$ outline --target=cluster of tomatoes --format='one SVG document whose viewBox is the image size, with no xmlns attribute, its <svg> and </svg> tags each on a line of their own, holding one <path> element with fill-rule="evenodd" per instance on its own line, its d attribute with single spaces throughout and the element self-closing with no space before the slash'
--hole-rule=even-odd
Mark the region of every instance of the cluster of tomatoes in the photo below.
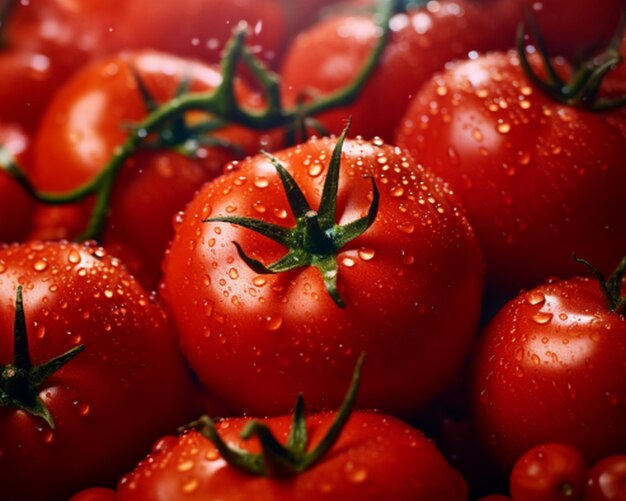
<svg viewBox="0 0 626 501">
<path fill-rule="evenodd" d="M 89 501 L 218 499 L 569 500 L 626 500 L 626 221 L 619 206 L 626 179 L 626 84 L 623 0 L 540 0 L 351 0 L 185 0 L 157 2 L 150 0 L 0 0 L 0 377 L 0 499 Z"/>
</svg>

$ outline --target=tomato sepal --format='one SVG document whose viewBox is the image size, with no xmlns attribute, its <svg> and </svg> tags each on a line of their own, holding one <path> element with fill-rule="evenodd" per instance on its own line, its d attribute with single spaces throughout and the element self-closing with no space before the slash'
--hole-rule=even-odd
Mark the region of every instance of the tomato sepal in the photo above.
<svg viewBox="0 0 626 501">
<path fill-rule="evenodd" d="M 337 285 L 338 267 L 336 257 L 337 252 L 349 242 L 364 233 L 375 221 L 379 204 L 379 193 L 375 180 L 371 177 L 373 197 L 366 216 L 344 225 L 337 225 L 335 221 L 342 147 L 350 125 L 349 122 L 338 139 L 333 150 L 328 169 L 318 211 L 312 209 L 302 191 L 291 175 L 277 159 L 268 153 L 265 154 L 277 171 L 292 213 L 297 223 L 291 229 L 252 218 L 242 217 L 220 216 L 204 219 L 203 223 L 214 222 L 223 222 L 238 225 L 263 235 L 288 248 L 287 254 L 272 264 L 267 265 L 247 255 L 239 243 L 233 242 L 240 257 L 252 270 L 260 274 L 274 274 L 309 266 L 318 268 L 322 276 L 326 290 L 338 306 L 342 308 L 346 306 L 338 291 Z"/>
<path fill-rule="evenodd" d="M 313 466 L 321 460 L 335 444 L 349 419 L 355 404 L 360 384 L 360 374 L 365 355 L 363 352 L 357 360 L 350 386 L 334 420 L 324 436 L 314 449 L 307 453 L 308 435 L 306 425 L 304 397 L 300 393 L 296 401 L 291 428 L 286 444 L 281 444 L 267 425 L 257 420 L 250 421 L 241 432 L 241 438 L 247 441 L 256 436 L 261 446 L 261 453 L 257 454 L 248 452 L 227 444 L 218 433 L 214 422 L 209 416 L 203 416 L 197 420 L 183 427 L 181 431 L 193 429 L 199 432 L 214 445 L 223 458 L 232 466 L 248 474 L 257 476 L 285 478 L 300 474 Z"/>
<path fill-rule="evenodd" d="M 51 413 L 39 395 L 39 388 L 45 381 L 76 356 L 84 350 L 84 346 L 80 345 L 44 363 L 33 366 L 29 351 L 26 323 L 23 305 L 22 286 L 17 286 L 14 327 L 14 344 L 13 363 L 5 365 L 0 365 L 0 407 L 13 407 L 24 411 L 33 416 L 43 419 L 51 429 L 55 430 L 55 424 Z"/>
</svg>

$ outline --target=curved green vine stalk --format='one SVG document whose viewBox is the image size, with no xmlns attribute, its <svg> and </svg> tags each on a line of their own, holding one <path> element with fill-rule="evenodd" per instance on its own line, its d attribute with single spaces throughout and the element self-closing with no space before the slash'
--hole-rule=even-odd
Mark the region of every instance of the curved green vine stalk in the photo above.
<svg viewBox="0 0 626 501">
<path fill-rule="evenodd" d="M 282 107 L 279 76 L 267 68 L 245 45 L 247 33 L 245 27 L 237 27 L 227 45 L 221 62 L 222 82 L 218 87 L 210 92 L 196 93 L 187 93 L 175 97 L 148 114 L 146 118 L 133 129 L 124 143 L 117 148 L 114 155 L 95 178 L 72 191 L 58 194 L 38 191 L 26 174 L 9 153 L 0 146 L 0 167 L 18 181 L 34 199 L 44 203 L 55 205 L 77 202 L 91 195 L 95 196 L 95 203 L 87 228 L 76 240 L 98 240 L 104 229 L 111 194 L 118 173 L 127 160 L 135 154 L 150 135 L 173 118 L 189 111 L 200 111 L 214 116 L 226 123 L 233 123 L 258 130 L 282 127 L 299 128 L 305 119 L 335 108 L 349 105 L 355 101 L 376 67 L 390 36 L 389 20 L 393 14 L 395 4 L 394 0 L 378 0 L 374 19 L 381 33 L 366 62 L 353 82 L 341 89 L 311 102 L 302 103 L 286 109 Z M 265 96 L 267 104 L 263 110 L 252 110 L 242 107 L 236 98 L 235 85 L 236 71 L 243 63 L 257 80 Z"/>
</svg>

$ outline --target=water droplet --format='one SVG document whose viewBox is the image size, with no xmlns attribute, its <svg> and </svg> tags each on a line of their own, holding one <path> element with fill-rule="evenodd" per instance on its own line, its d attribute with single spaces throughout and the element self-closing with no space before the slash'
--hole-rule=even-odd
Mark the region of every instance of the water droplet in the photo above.
<svg viewBox="0 0 626 501">
<path fill-rule="evenodd" d="M 445 96 L 448 92 L 448 90 L 446 86 L 441 85 L 437 87 L 436 91 L 437 95 L 441 96 Z"/>
<path fill-rule="evenodd" d="M 323 169 L 322 163 L 316 162 L 310 166 L 308 170 L 308 174 L 312 177 L 316 177 L 320 175 Z"/>
<path fill-rule="evenodd" d="M 195 462 L 191 460 L 187 460 L 182 462 L 177 466 L 177 470 L 180 472 L 185 472 L 189 471 L 194 468 L 195 464 Z"/>
<path fill-rule="evenodd" d="M 404 194 L 404 188 L 401 186 L 396 186 L 390 190 L 390 195 L 393 197 L 402 197 Z"/>
<path fill-rule="evenodd" d="M 237 279 L 239 276 L 237 269 L 233 268 L 231 268 L 228 273 L 229 277 L 232 279 Z"/>
<path fill-rule="evenodd" d="M 365 261 L 369 261 L 374 258 L 376 252 L 372 249 L 366 248 L 362 248 L 358 250 L 358 255 L 361 260 Z"/>
<path fill-rule="evenodd" d="M 535 306 L 543 304 L 546 300 L 545 296 L 542 292 L 536 291 L 532 291 L 527 295 L 527 300 L 528 304 Z"/>
<path fill-rule="evenodd" d="M 33 268 L 34 270 L 39 272 L 44 271 L 48 268 L 49 265 L 47 261 L 43 260 L 39 260 L 34 263 Z"/>
<path fill-rule="evenodd" d="M 479 98 L 483 99 L 487 97 L 488 95 L 488 90 L 485 88 L 481 88 L 476 91 L 476 96 Z"/>
<path fill-rule="evenodd" d="M 408 234 L 412 234 L 415 230 L 415 225 L 411 223 L 403 223 L 397 226 L 397 228 L 402 232 Z"/>
<path fill-rule="evenodd" d="M 271 331 L 276 331 L 281 327 L 283 322 L 283 318 L 279 315 L 267 315 L 263 320 L 263 324 L 266 330 Z"/>
<path fill-rule="evenodd" d="M 68 259 L 69 263 L 73 264 L 77 264 L 81 262 L 81 254 L 76 249 L 72 249 L 69 253 L 68 255 Z"/>
<path fill-rule="evenodd" d="M 88 403 L 84 403 L 79 406 L 78 411 L 79 415 L 84 417 L 85 416 L 89 415 L 90 411 L 90 406 Z"/>
<path fill-rule="evenodd" d="M 475 128 L 475 129 L 472 130 L 472 135 L 474 139 L 478 142 L 480 142 L 482 141 L 484 137 L 481 131 L 480 130 Z"/>
<path fill-rule="evenodd" d="M 503 120 L 499 120 L 496 128 L 498 132 L 502 134 L 506 134 L 510 132 L 511 128 L 511 124 L 501 121 Z"/>
<path fill-rule="evenodd" d="M 267 284 L 267 280 L 266 278 L 261 276 L 256 276 L 252 281 L 255 286 L 260 287 L 261 287 Z"/>
<path fill-rule="evenodd" d="M 553 316 L 553 314 L 552 313 L 544 312 L 539 312 L 531 317 L 534 322 L 538 324 L 543 325 L 548 323 L 552 320 Z"/>
<path fill-rule="evenodd" d="M 197 479 L 193 479 L 183 484 L 182 488 L 182 492 L 187 494 L 191 493 L 195 491 L 199 488 L 200 484 L 198 480 Z"/>
<path fill-rule="evenodd" d="M 214 461 L 220 458 L 220 455 L 217 449 L 213 448 L 214 449 L 210 449 L 205 455 L 205 458 L 210 461 Z"/>
<path fill-rule="evenodd" d="M 521 94 L 525 96 L 530 96 L 532 93 L 533 92 L 532 87 L 529 86 L 525 86 L 520 89 Z"/>
<path fill-rule="evenodd" d="M 349 257 L 344 257 L 342 260 L 342 265 L 348 268 L 353 268 L 355 265 L 356 264 L 353 258 Z"/>
<path fill-rule="evenodd" d="M 523 360 L 524 356 L 524 348 L 520 347 L 519 347 L 515 350 L 514 355 L 516 361 L 520 362 Z"/>
<path fill-rule="evenodd" d="M 540 363 L 540 358 L 535 354 L 534 353 L 531 357 L 532 364 L 538 366 Z"/>
<path fill-rule="evenodd" d="M 265 177 L 257 177 L 254 181 L 253 183 L 256 187 L 261 189 L 265 188 L 270 185 L 269 184 L 269 180 Z"/>
<path fill-rule="evenodd" d="M 7 265 L 6 265 L 5 261 L 1 260 L 0 261 L 0 274 L 4 273 L 7 269 Z"/>
</svg>

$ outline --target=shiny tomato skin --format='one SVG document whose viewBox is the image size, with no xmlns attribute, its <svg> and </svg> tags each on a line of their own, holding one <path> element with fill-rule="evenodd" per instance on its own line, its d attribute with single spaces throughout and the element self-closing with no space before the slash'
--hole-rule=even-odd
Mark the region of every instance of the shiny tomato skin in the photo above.
<svg viewBox="0 0 626 501">
<path fill-rule="evenodd" d="M 473 60 L 458 63 L 430 81 L 415 98 L 402 121 L 395 140 L 450 184 L 464 206 L 481 242 L 487 269 L 487 285 L 493 295 L 511 298 L 522 288 L 534 287 L 552 276 L 568 277 L 578 272 L 571 258 L 572 252 L 583 255 L 606 273 L 610 273 L 626 247 L 626 225 L 611 201 L 621 199 L 626 172 L 622 167 L 623 148 L 626 140 L 626 116 L 623 111 L 596 113 L 558 104 L 531 85 L 524 74 L 514 53 L 492 53 Z"/>
<path fill-rule="evenodd" d="M 578 448 L 589 465 L 610 454 L 618 453 L 626 448 L 626 435 L 623 425 L 626 418 L 626 364 L 626 321 L 623 316 L 609 311 L 597 281 L 584 278 L 573 278 L 566 281 L 548 283 L 523 294 L 506 305 L 487 326 L 474 353 L 472 385 L 474 420 L 485 448 L 505 468 L 510 467 L 519 456 L 532 447 L 547 442 L 561 442 Z"/>
<path fill-rule="evenodd" d="M 36 365 L 47 361 L 81 344 L 85 349 L 39 387 L 39 395 L 52 414 L 56 427 L 54 431 L 41 419 L 14 408 L 0 407 L 0 495 L 1 499 L 61 500 L 87 486 L 111 484 L 133 465 L 155 438 L 192 418 L 197 411 L 194 387 L 177 348 L 173 331 L 161 308 L 128 273 L 117 259 L 111 257 L 101 248 L 54 242 L 6 246 L 0 249 L 0 327 L 3 334 L 0 346 L 0 361 L 5 365 L 12 361 L 16 287 L 23 285 L 23 298 L 31 361 Z"/>
<path fill-rule="evenodd" d="M 8 174 L 2 171 L 0 175 L 0 242 L 6 243 L 19 240 L 25 237 L 30 230 L 34 203 L 24 189 Z M 29 135 L 19 125 L 0 122 L 0 145 L 21 164 L 28 161 L 31 140 Z"/>
<path fill-rule="evenodd" d="M 245 23 L 249 30 L 248 42 L 258 56 L 270 64 L 275 61 L 277 51 L 283 43 L 287 33 L 285 14 L 278 0 L 238 0 L 234 1 L 212 0 L 187 0 L 163 2 L 155 9 L 152 0 L 134 0 L 125 4 L 118 26 L 121 47 L 132 49 L 143 49 L 150 48 L 214 63 L 220 60 L 224 47 L 232 35 L 234 29 L 241 23 Z"/>
<path fill-rule="evenodd" d="M 198 62 L 152 51 L 122 53 L 92 62 L 76 74 L 59 91 L 47 109 L 35 138 L 32 176 L 36 186 L 44 191 L 63 192 L 76 188 L 99 174 L 129 133 L 125 126 L 135 125 L 148 115 L 147 110 L 130 67 L 134 66 L 157 104 L 173 98 L 183 78 L 190 78 L 190 90 L 198 92 L 214 89 L 222 81 L 218 70 Z M 104 239 L 105 246 L 121 257 L 146 285 L 154 287 L 160 275 L 160 263 L 166 246 L 173 234 L 172 220 L 203 183 L 220 174 L 225 163 L 237 156 L 232 150 L 215 147 L 200 150 L 204 154 L 196 159 L 165 150 L 141 151 L 126 163 L 114 189 Z M 218 137 L 238 144 L 244 151 L 257 153 L 263 139 L 258 133 L 234 125 L 216 133 Z M 87 215 L 86 206 L 82 204 L 72 208 L 73 218 L 67 214 L 60 219 L 83 230 Z M 33 232 L 33 238 L 45 238 L 58 232 L 68 239 L 76 234 L 49 229 L 50 217 L 38 218 L 42 225 Z M 241 97 L 251 106 L 260 104 L 257 98 L 242 86 L 237 85 Z M 43 211 L 58 214 L 57 207 Z M 63 175 L 58 173 L 62 165 Z"/>
<path fill-rule="evenodd" d="M 177 441 L 149 456 L 130 474 L 123 478 L 118 487 L 118 500 L 166 501 L 180 499 L 211 501 L 216 500 L 232 501 L 253 499 L 276 500 L 343 499 L 376 500 L 381 499 L 397 500 L 416 499 L 448 501 L 467 500 L 467 491 L 461 476 L 449 466 L 433 445 L 418 431 L 391 417 L 369 412 L 356 412 L 351 417 L 337 442 L 326 457 L 310 469 L 292 478 L 275 479 L 244 474 L 226 463 L 212 444 L 195 431 L 180 436 Z M 218 431 L 225 441 L 244 449 L 258 452 L 258 443 L 246 443 L 238 436 L 249 419 L 241 418 L 224 420 L 217 425 Z M 318 442 L 334 418 L 334 414 L 317 414 L 306 417 L 311 447 Z M 286 441 L 292 419 L 289 415 L 265 420 L 280 442 Z"/>
<path fill-rule="evenodd" d="M 466 57 L 469 51 L 493 50 L 510 47 L 508 34 L 503 37 L 485 13 L 487 9 L 468 1 L 456 2 L 432 2 L 433 9 L 418 9 L 395 15 L 391 21 L 392 37 L 376 70 L 353 105 L 325 113 L 318 118 L 333 133 L 340 133 L 345 116 L 353 116 L 353 125 L 351 133 L 369 138 L 379 136 L 388 141 L 392 140 L 394 131 L 413 95 L 437 71 L 441 70 L 448 61 Z M 327 94 L 350 83 L 364 64 L 369 53 L 380 33 L 371 16 L 344 14 L 325 19 L 297 37 L 287 54 L 281 70 L 285 100 L 294 103 L 303 92 L 308 92 L 314 96 Z"/>
<path fill-rule="evenodd" d="M 585 501 L 622 501 L 626 499 L 626 455 L 621 454 L 604 458 L 597 463 L 588 471 L 587 484 L 585 492 Z"/>
<path fill-rule="evenodd" d="M 510 481 L 511 496 L 514 501 L 582 501 L 583 497 L 586 473 L 586 465 L 580 453 L 575 448 L 565 444 L 553 443 L 548 443 L 534 447 L 523 454 L 516 462 L 512 470 Z"/>
<path fill-rule="evenodd" d="M 268 264 L 285 255 L 284 247 L 251 231 L 227 223 L 201 223 L 204 218 L 222 215 L 260 218 L 288 228 L 295 223 L 274 167 L 261 155 L 240 163 L 239 169 L 206 185 L 187 207 L 164 264 L 164 282 L 161 291 L 179 327 L 183 350 L 202 383 L 234 410 L 259 415 L 278 415 L 289 411 L 298 392 L 305 393 L 312 410 L 338 406 L 342 399 L 341 381 L 349 381 L 351 368 L 361 352 L 367 353 L 361 404 L 401 414 L 412 412 L 436 394 L 459 367 L 474 335 L 482 288 L 482 261 L 471 229 L 445 186 L 400 150 L 382 143 L 351 139 L 343 147 L 337 219 L 342 225 L 365 215 L 372 198 L 371 181 L 362 176 L 374 176 L 381 191 L 377 220 L 367 231 L 344 247 L 338 255 L 338 288 L 347 308 L 338 307 L 326 291 L 318 268 L 307 267 L 276 275 L 257 275 L 240 259 L 232 242 L 236 241 L 253 257 Z M 337 139 L 325 137 L 275 154 L 290 171 L 313 207 L 318 206 L 326 168 Z"/>
</svg>

